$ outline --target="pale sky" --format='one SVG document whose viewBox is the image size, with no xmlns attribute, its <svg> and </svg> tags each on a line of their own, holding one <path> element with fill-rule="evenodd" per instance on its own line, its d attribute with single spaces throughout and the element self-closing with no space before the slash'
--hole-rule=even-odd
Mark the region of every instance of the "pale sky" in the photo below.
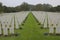
<svg viewBox="0 0 60 40">
<path fill-rule="evenodd" d="M 50 4 L 54 6 L 60 5 L 60 0 L 0 0 L 1 3 L 2 1 L 3 5 L 4 5 L 12 7 L 14 7 L 18 5 L 20 5 L 24 2 L 28 2 L 26 3 L 31 4 L 35 5 L 41 3 L 42 4 L 46 3 L 44 4 Z"/>
</svg>

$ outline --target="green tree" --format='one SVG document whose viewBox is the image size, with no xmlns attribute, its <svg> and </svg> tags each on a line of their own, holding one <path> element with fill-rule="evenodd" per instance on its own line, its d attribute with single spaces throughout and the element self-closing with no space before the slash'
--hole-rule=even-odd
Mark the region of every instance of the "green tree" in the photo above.
<svg viewBox="0 0 60 40">
<path fill-rule="evenodd" d="M 2 3 L 0 1 L 0 12 L 4 11 L 3 10 L 2 7 Z"/>
<path fill-rule="evenodd" d="M 29 7 L 28 3 L 23 2 L 21 5 L 16 7 L 17 10 L 22 11 L 29 11 Z"/>
</svg>

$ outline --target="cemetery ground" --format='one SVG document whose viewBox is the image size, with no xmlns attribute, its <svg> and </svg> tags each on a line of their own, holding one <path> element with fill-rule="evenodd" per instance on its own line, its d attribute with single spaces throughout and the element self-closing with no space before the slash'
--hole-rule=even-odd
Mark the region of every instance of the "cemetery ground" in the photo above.
<svg viewBox="0 0 60 40">
<path fill-rule="evenodd" d="M 6 37 L 2 36 L 1 35 L 0 40 L 60 40 L 60 36 L 52 35 L 44 35 L 44 33 L 48 32 L 48 29 L 43 29 L 39 28 L 42 26 L 37 24 L 39 23 L 37 22 L 31 12 L 28 16 L 28 17 L 25 22 L 24 24 L 23 22 L 24 25 L 19 26 L 23 28 L 21 29 L 15 30 L 15 33 L 18 33 L 18 36 L 10 36 Z"/>
</svg>

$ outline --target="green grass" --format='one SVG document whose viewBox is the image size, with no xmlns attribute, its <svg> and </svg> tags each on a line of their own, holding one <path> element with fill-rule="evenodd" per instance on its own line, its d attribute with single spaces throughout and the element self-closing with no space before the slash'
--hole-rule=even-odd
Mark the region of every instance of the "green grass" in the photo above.
<svg viewBox="0 0 60 40">
<path fill-rule="evenodd" d="M 45 36 L 44 33 L 49 31 L 47 30 L 49 29 L 40 29 L 40 25 L 38 25 L 38 24 L 31 13 L 30 13 L 28 17 L 23 26 L 23 29 L 22 30 L 18 29 L 20 30 L 15 30 L 15 32 L 19 33 L 19 36 L 15 37 L 16 36 L 6 37 L 1 36 L 0 39 L 1 40 L 60 40 L 60 36 L 55 36 L 51 35 Z"/>
</svg>

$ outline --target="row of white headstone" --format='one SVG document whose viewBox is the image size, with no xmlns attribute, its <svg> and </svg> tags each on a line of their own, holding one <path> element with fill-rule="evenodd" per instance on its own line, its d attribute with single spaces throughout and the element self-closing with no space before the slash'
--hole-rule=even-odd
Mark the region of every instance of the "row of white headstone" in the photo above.
<svg viewBox="0 0 60 40">
<path fill-rule="evenodd" d="M 0 16 L 0 34 L 6 35 L 10 34 L 14 34 L 14 28 L 17 29 L 19 29 L 19 25 L 21 25 L 21 24 L 27 16 L 28 14 L 28 12 L 19 12 L 15 13 L 8 13 L 10 14 L 6 13 L 6 15 L 2 14 L 4 15 Z M 19 22 L 19 23 L 18 24 L 18 22 Z M 15 24 L 15 25 L 14 26 L 14 24 Z M 8 29 L 9 29 L 9 30 L 8 31 Z"/>
<path fill-rule="evenodd" d="M 56 13 L 48 12 L 43 12 L 37 11 L 39 12 L 36 11 L 31 12 L 33 13 L 33 14 L 36 18 L 41 24 L 44 24 L 43 28 L 47 28 L 48 26 L 49 30 L 49 33 L 53 33 L 60 34 L 60 13 Z M 55 28 L 55 29 L 54 30 L 54 28 Z"/>
<path fill-rule="evenodd" d="M 0 34 L 3 34 L 3 35 L 8 35 L 8 28 L 9 28 L 9 32 L 10 32 L 10 34 L 14 34 L 14 28 L 12 28 L 14 25 L 11 25 L 13 22 L 10 24 L 11 20 L 9 20 L 9 17 L 6 15 L 6 16 L 2 16 L 0 17 Z M 12 21 L 15 21 L 12 19 Z M 8 26 L 11 25 L 11 27 Z M 10 21 L 8 22 L 8 21 Z M 8 19 L 8 20 L 7 20 Z"/>
<path fill-rule="evenodd" d="M 51 24 L 48 26 L 50 26 L 49 29 L 49 33 L 50 33 L 54 34 L 52 33 L 59 34 L 60 34 L 60 14 L 59 13 L 55 13 L 52 15 L 53 14 L 49 14 L 53 16 L 50 16 L 50 20 L 51 19 L 49 23 Z"/>
</svg>

